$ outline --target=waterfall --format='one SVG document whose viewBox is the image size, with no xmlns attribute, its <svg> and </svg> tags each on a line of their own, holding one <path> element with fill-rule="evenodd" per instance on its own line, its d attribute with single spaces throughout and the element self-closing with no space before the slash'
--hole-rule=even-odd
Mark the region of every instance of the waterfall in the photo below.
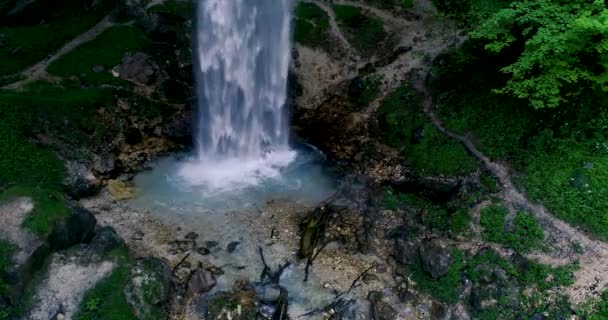
<svg viewBox="0 0 608 320">
<path fill-rule="evenodd" d="M 198 109 L 197 129 L 195 138 L 198 156 L 196 163 L 191 163 L 182 171 L 182 175 L 192 182 L 214 188 L 236 183 L 256 183 L 260 178 L 278 176 L 280 169 L 295 159 L 295 152 L 290 150 L 288 144 L 289 132 L 286 106 L 287 80 L 291 49 L 291 14 L 292 8 L 290 0 L 200 0 L 198 11 L 196 37 L 197 66 L 195 70 L 197 81 Z"/>
</svg>

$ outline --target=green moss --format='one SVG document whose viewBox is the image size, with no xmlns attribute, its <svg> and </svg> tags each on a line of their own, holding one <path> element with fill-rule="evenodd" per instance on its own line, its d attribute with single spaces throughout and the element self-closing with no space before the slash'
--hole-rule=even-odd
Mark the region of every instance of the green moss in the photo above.
<svg viewBox="0 0 608 320">
<path fill-rule="evenodd" d="M 361 107 L 367 106 L 377 98 L 380 93 L 382 82 L 382 76 L 374 74 L 366 77 L 363 80 L 362 87 L 362 91 L 357 95 L 351 95 L 350 97 L 352 102 Z"/>
<path fill-rule="evenodd" d="M 59 49 L 66 43 L 95 25 L 114 7 L 115 1 L 102 1 L 102 4 L 88 9 L 84 7 L 82 2 L 74 1 L 65 1 L 60 5 L 54 5 L 38 13 L 44 12 L 44 16 L 34 21 L 26 21 L 21 24 L 9 26 L 0 27 L 0 33 L 6 37 L 6 46 L 0 46 L 0 76 L 18 72 L 42 60 Z"/>
<path fill-rule="evenodd" d="M 157 4 L 147 9 L 148 13 L 157 13 L 179 17 L 183 19 L 189 19 L 193 16 L 195 8 L 194 2 L 189 0 L 167 0 L 160 4 Z"/>
<path fill-rule="evenodd" d="M 355 6 L 334 4 L 332 7 L 335 13 L 336 19 L 340 27 L 347 35 L 352 44 L 360 51 L 364 53 L 369 53 L 383 47 L 383 43 L 387 38 L 387 34 L 384 29 L 383 24 L 377 19 L 363 13 L 361 9 Z"/>
<path fill-rule="evenodd" d="M 452 256 L 454 262 L 446 275 L 437 279 L 433 279 L 423 270 L 421 264 L 415 267 L 412 274 L 412 279 L 416 282 L 417 288 L 429 294 L 436 299 L 449 304 L 455 303 L 458 299 L 460 293 L 461 283 L 461 278 L 460 274 L 464 266 L 464 254 L 458 250 L 452 250 Z"/>
<path fill-rule="evenodd" d="M 142 31 L 136 27 L 128 26 L 117 26 L 109 29 L 104 32 L 96 38 L 88 42 L 81 45 L 52 63 L 48 68 L 49 72 L 56 75 L 65 77 L 76 76 L 86 83 L 94 84 L 115 83 L 121 83 L 121 81 L 115 78 L 110 74 L 109 70 L 120 63 L 125 53 L 140 51 L 146 48 L 148 43 Z M 102 66 L 105 70 L 101 72 L 93 71 L 94 66 Z"/>
<path fill-rule="evenodd" d="M 387 144 L 400 150 L 407 159 L 409 164 L 414 171 L 423 176 L 442 175 L 451 175 L 456 176 L 468 174 L 477 169 L 477 164 L 473 158 L 469 156 L 463 146 L 452 139 L 446 137 L 430 124 L 421 109 L 420 100 L 410 87 L 402 86 L 385 99 L 378 110 L 379 133 Z"/>
<path fill-rule="evenodd" d="M 577 314 L 584 319 L 591 320 L 603 320 L 608 319 L 608 291 L 604 291 L 599 299 L 592 299 L 583 305 L 577 310 Z"/>
<path fill-rule="evenodd" d="M 79 307 L 74 319 L 79 320 L 137 320 L 126 300 L 123 289 L 129 279 L 130 271 L 130 260 L 125 249 L 119 249 L 110 254 L 116 261 L 118 265 L 108 276 L 95 285 L 95 287 L 86 292 Z"/>
<path fill-rule="evenodd" d="M 26 187 L 20 185 L 6 190 L 0 197 L 0 201 L 8 197 L 25 196 L 32 198 L 34 205 L 34 209 L 26 218 L 23 222 L 23 226 L 29 229 L 36 234 L 43 236 L 48 235 L 54 226 L 55 222 L 69 215 L 71 211 L 67 206 L 62 192 L 56 189 L 49 189 Z"/>
<path fill-rule="evenodd" d="M 506 234 L 505 229 L 506 216 L 507 216 L 509 212 L 507 208 L 501 205 L 496 205 L 496 204 L 485 208 L 480 211 L 480 225 L 484 228 L 482 235 L 484 239 L 492 242 L 503 243 L 508 242 L 504 239 Z"/>
<path fill-rule="evenodd" d="M 68 143 L 92 143 L 104 130 L 96 119 L 97 109 L 113 102 L 111 91 L 94 89 L 66 89 L 41 83 L 25 88 L 23 92 L 0 91 L 0 113 L 3 120 L 0 124 L 0 189 L 4 198 L 11 195 L 30 196 L 35 203 L 35 208 L 24 222 L 25 226 L 38 234 L 47 234 L 56 220 L 69 214 L 62 194 L 64 173 L 65 169 L 62 162 L 52 150 L 32 143 L 30 139 L 39 135 L 61 138 Z"/>
<path fill-rule="evenodd" d="M 299 2 L 295 10 L 295 31 L 294 36 L 297 43 L 316 48 L 322 48 L 328 51 L 331 45 L 329 37 L 329 17 L 325 11 L 314 3 Z"/>
</svg>

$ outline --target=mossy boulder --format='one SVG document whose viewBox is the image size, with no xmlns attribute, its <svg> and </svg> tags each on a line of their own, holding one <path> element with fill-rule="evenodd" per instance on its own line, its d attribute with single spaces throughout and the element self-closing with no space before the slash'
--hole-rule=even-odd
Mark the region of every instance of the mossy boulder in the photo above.
<svg viewBox="0 0 608 320">
<path fill-rule="evenodd" d="M 170 267 L 166 261 L 157 258 L 149 257 L 135 263 L 130 272 L 130 278 L 124 290 L 124 295 L 134 314 L 140 319 L 158 319 L 162 318 L 162 313 L 160 307 L 169 297 L 172 276 Z"/>
</svg>

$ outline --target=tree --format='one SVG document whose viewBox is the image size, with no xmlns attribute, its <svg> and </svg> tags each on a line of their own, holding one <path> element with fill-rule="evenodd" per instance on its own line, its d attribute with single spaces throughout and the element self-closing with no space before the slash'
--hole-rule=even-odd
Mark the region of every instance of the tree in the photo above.
<svg viewBox="0 0 608 320">
<path fill-rule="evenodd" d="M 520 0 L 512 3 L 509 7 L 499 10 L 475 29 L 472 33 L 472 37 L 489 41 L 485 49 L 497 53 L 516 45 L 524 44 L 523 51 L 514 63 L 501 70 L 511 75 L 505 87 L 495 90 L 504 93 L 527 99 L 536 108 L 555 107 L 569 101 L 586 89 L 597 90 L 604 92 L 608 91 L 608 10 L 603 0 Z"/>
</svg>

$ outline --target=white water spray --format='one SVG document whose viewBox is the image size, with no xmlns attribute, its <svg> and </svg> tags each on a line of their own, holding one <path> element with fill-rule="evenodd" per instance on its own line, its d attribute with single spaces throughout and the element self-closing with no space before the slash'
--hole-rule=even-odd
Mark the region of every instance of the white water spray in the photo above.
<svg viewBox="0 0 608 320">
<path fill-rule="evenodd" d="M 193 185 L 203 185 L 211 189 L 231 189 L 241 185 L 251 185 L 264 178 L 274 178 L 280 175 L 280 170 L 294 160 L 296 153 L 289 148 L 288 116 L 286 109 L 287 80 L 291 48 L 291 0 L 200 0 L 198 11 L 197 39 L 198 67 L 196 71 L 198 100 L 198 131 L 196 137 L 198 159 L 186 165 L 181 171 L 181 176 Z"/>
</svg>

